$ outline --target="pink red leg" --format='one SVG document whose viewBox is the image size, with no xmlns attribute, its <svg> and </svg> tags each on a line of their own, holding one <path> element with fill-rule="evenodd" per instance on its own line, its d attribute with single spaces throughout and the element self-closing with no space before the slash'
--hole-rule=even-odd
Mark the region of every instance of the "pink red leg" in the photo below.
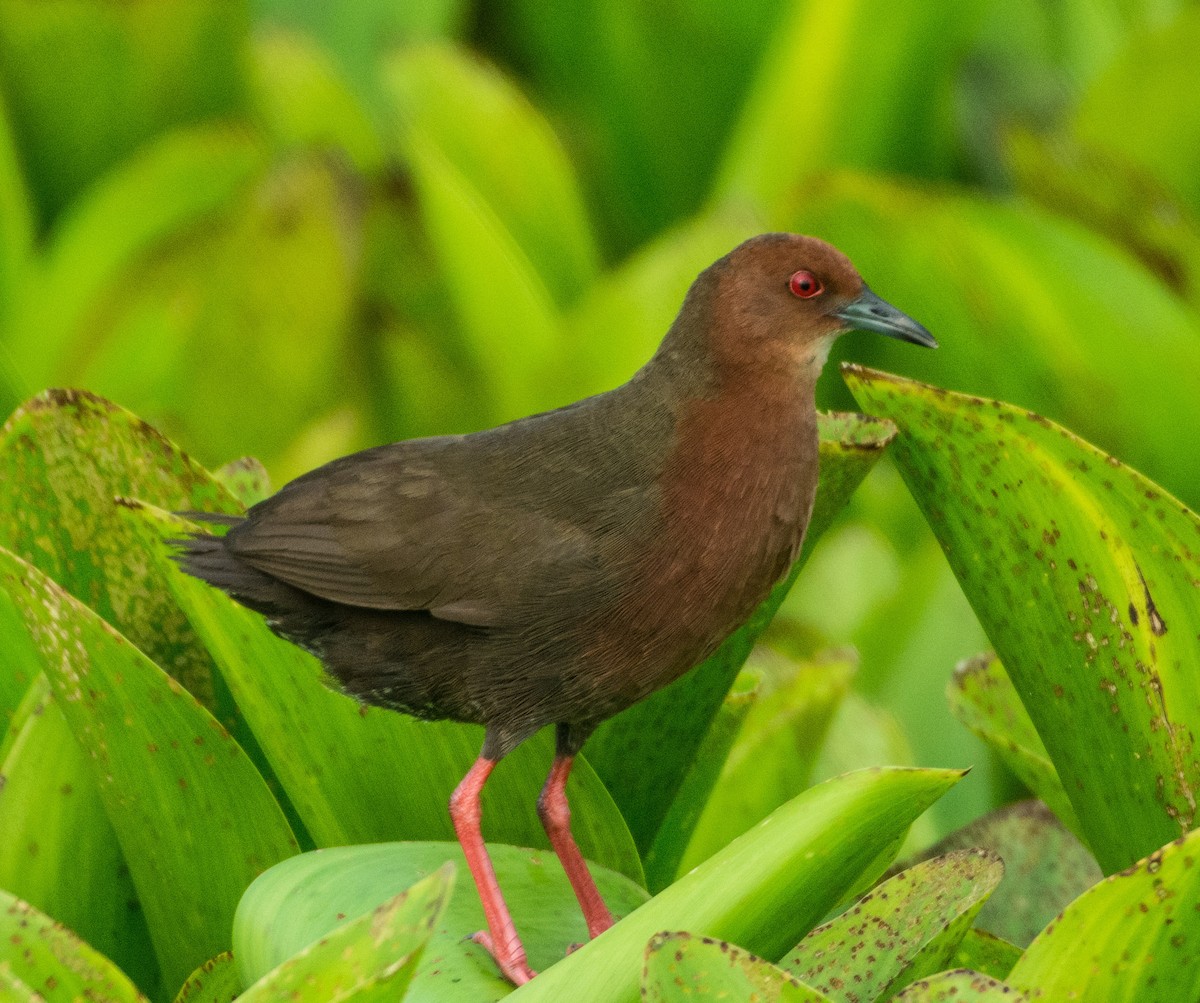
<svg viewBox="0 0 1200 1003">
<path fill-rule="evenodd" d="M 570 827 L 570 812 L 566 792 L 566 786 L 574 756 L 559 754 L 555 758 L 545 785 L 538 800 L 538 813 L 544 828 L 569 880 L 582 909 L 590 937 L 596 937 L 613 925 L 613 919 L 600 894 L 572 835 Z"/>
<path fill-rule="evenodd" d="M 535 974 L 528 966 L 525 952 L 504 899 L 482 837 L 480 793 L 497 761 L 480 756 L 453 793 L 450 800 L 450 816 L 480 897 L 488 929 L 475 935 L 473 939 L 488 949 L 505 977 L 517 986 L 528 982 Z"/>
</svg>

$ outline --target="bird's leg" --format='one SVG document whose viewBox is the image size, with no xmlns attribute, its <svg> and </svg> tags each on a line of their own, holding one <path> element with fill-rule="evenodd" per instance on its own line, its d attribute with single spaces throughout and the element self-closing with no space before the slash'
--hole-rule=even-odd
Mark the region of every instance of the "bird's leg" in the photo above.
<svg viewBox="0 0 1200 1003">
<path fill-rule="evenodd" d="M 531 980 L 535 974 L 528 966 L 525 952 L 504 899 L 482 836 L 480 793 L 497 761 L 480 755 L 451 796 L 449 809 L 452 822 L 480 897 L 488 929 L 475 934 L 472 939 L 486 948 L 493 957 L 505 978 L 519 986 Z"/>
<path fill-rule="evenodd" d="M 560 750 L 556 754 L 549 774 L 538 800 L 538 815 L 569 880 L 582 910 L 590 937 L 594 938 L 613 925 L 613 918 L 602 898 L 572 835 L 570 827 L 570 811 L 565 789 L 573 762 L 573 755 Z"/>
</svg>

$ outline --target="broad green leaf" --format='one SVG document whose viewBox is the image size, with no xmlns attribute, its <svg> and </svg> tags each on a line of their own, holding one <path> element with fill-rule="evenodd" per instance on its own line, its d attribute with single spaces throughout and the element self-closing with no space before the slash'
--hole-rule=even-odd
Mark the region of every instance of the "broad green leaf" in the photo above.
<svg viewBox="0 0 1200 1003">
<path fill-rule="evenodd" d="M 894 842 L 909 824 L 961 777 L 959 771 L 876 769 L 843 776 L 800 795 L 605 933 L 516 991 L 512 999 L 521 1003 L 569 998 L 577 985 L 587 984 L 592 1003 L 624 1003 L 637 998 L 644 945 L 658 931 L 688 927 L 691 932 L 735 943 L 768 960 L 779 958 L 833 906 L 886 846 Z"/>
<path fill-rule="evenodd" d="M 56 702 L 51 697 L 49 680 L 39 674 L 18 711 L 0 763 L 0 887 L 68 927 L 116 964 L 149 994 L 158 983 L 158 970 L 146 923 L 116 835 L 106 813 L 93 771 Z M 0 593 L 0 603 L 11 601 L 5 593 Z"/>
<path fill-rule="evenodd" d="M 998 855 L 1004 864 L 1004 880 L 979 913 L 978 925 L 1020 947 L 1027 945 L 1063 907 L 1103 877 L 1093 856 L 1040 801 L 1025 801 L 999 808 L 947 837 L 929 851 L 929 856 L 963 848 L 984 848 Z M 961 967 L 978 967 L 967 963 Z"/>
<path fill-rule="evenodd" d="M 24 178 L 19 154 L 5 102 L 0 94 L 0 331 L 22 281 L 34 248 L 35 221 L 29 193 Z M 5 383 L 15 375 L 7 371 L 7 365 L 0 364 L 0 394 L 6 389 L 16 391 L 16 387 L 5 388 Z M 7 402 L 0 398 L 0 407 L 4 407 Z"/>
<path fill-rule="evenodd" d="M 759 675 L 752 670 L 742 670 L 714 717 L 705 735 L 651 846 L 643 858 L 648 888 L 655 893 L 673 882 L 680 870 L 680 863 L 699 819 L 712 798 L 729 754 L 759 696 Z"/>
<path fill-rule="evenodd" d="M 1025 997 L 1015 991 L 1008 985 L 981 973 L 965 969 L 940 973 L 915 983 L 895 998 L 898 1003 L 1025 1003 Z"/>
<path fill-rule="evenodd" d="M 946 7 L 910 0 L 859 0 L 835 4 L 806 0 L 791 6 L 765 57 L 726 150 L 714 195 L 718 201 L 747 201 L 765 210 L 773 219 L 799 195 L 806 200 L 812 195 L 804 180 L 815 171 L 842 166 L 927 176 L 945 176 L 951 165 L 954 136 L 944 110 L 963 50 L 986 6 L 977 0 Z"/>
<path fill-rule="evenodd" d="M 359 170 L 368 175 L 378 174 L 384 168 L 385 156 L 379 135 L 360 99 L 343 79 L 327 54 L 309 39 L 297 32 L 275 29 L 257 33 L 251 46 L 250 79 L 255 110 L 274 140 L 284 148 L 297 146 L 330 147 L 342 151 Z"/>
<path fill-rule="evenodd" d="M 19 995 L 22 985 L 38 992 L 32 999 L 42 1003 L 72 1003 L 84 999 L 98 1003 L 144 1003 L 145 999 L 123 973 L 110 961 L 70 931 L 33 907 L 4 890 L 0 890 L 0 974 L 6 975 Z M 6 987 L 0 982 L 0 998 L 5 998 Z"/>
<path fill-rule="evenodd" d="M 170 127 L 236 114 L 242 103 L 241 47 L 247 30 L 246 3 L 223 0 L 192 0 L 186 3 L 114 4 L 100 0 L 48 5 L 32 0 L 5 0 L 0 6 L 0 75 L 32 187 L 44 219 L 50 219 L 92 182 L 152 137 Z"/>
<path fill-rule="evenodd" d="M 375 908 L 342 925 L 307 946 L 253 983 L 238 998 L 246 1003 L 290 1003 L 297 1000 L 325 1003 L 351 999 L 365 1003 L 369 1000 L 394 1001 L 405 996 L 430 937 L 445 913 L 455 881 L 454 865 L 447 863 L 442 868 Z"/>
<path fill-rule="evenodd" d="M 848 691 L 856 665 L 849 659 L 834 657 L 808 663 L 791 663 L 788 678 L 758 698 L 710 796 L 705 804 L 679 868 L 684 872 L 704 860 L 810 785 L 812 772 L 837 707 Z"/>
<path fill-rule="evenodd" d="M 334 60 L 343 74 L 356 86 L 364 100 L 379 105 L 377 69 L 382 47 L 414 43 L 458 35 L 469 15 L 469 4 L 464 0 L 412 0 L 399 4 L 391 0 L 357 0 L 350 4 L 298 3 L 294 0 L 251 0 L 255 21 L 268 29 L 281 28 L 306 35 Z"/>
<path fill-rule="evenodd" d="M 44 998 L 37 994 L 10 970 L 7 962 L 0 960 L 0 998 L 7 1003 L 43 1003 Z"/>
<path fill-rule="evenodd" d="M 216 212 L 229 205 L 265 166 L 266 151 L 246 133 L 227 127 L 210 126 L 170 133 L 151 143 L 88 192 L 56 226 L 50 246 L 29 273 L 18 302 L 8 316 L 4 339 L 26 382 L 37 389 L 59 381 L 64 370 L 79 366 L 79 356 L 94 350 L 86 330 L 97 314 L 102 313 L 110 292 L 129 275 L 141 276 L 140 269 L 165 242 L 203 225 Z M 142 344 L 134 358 L 144 359 L 151 345 Z M 29 6 L 27 0 L 5 0 L 5 6 Z"/>
<path fill-rule="evenodd" d="M 997 751 L 1006 765 L 1022 783 L 1046 803 L 1071 831 L 1079 834 L 1083 832 L 1074 809 L 1042 741 L 1015 687 L 995 655 L 985 654 L 959 664 L 946 688 L 951 710 L 955 717 Z"/>
<path fill-rule="evenodd" d="M 828 995 L 831 1000 L 853 1003 L 861 999 L 890 998 L 901 986 L 944 968 L 1006 870 L 997 856 L 985 850 L 959 850 L 913 866 L 876 887 L 844 913 L 808 934 L 780 964 L 783 968 Z"/>
<path fill-rule="evenodd" d="M 11 740 L 10 725 L 23 702 L 28 701 L 30 692 L 41 672 L 41 666 L 39 654 L 23 629 L 22 622 L 12 599 L 0 590 L 0 652 L 4 652 L 0 660 L 0 757 L 7 753 L 7 744 Z"/>
<path fill-rule="evenodd" d="M 550 290 L 505 214 L 505 206 L 494 204 L 472 175 L 427 130 L 407 129 L 400 144 L 415 185 L 423 225 L 437 261 L 460 328 L 468 363 L 482 388 L 482 419 L 489 424 L 510 420 L 545 406 L 569 402 L 560 394 L 547 398 L 547 387 L 564 364 L 560 317 Z M 384 69 L 390 88 L 404 67 L 400 55 L 393 55 Z M 479 281 L 480 262 L 486 262 L 487 282 Z"/>
<path fill-rule="evenodd" d="M 1200 730 L 1200 698 L 1191 669 L 1200 662 L 1200 547 L 1200 519 L 1146 478 L 1046 419 L 1006 404 L 956 394 L 853 366 L 845 378 L 866 409 L 891 417 L 901 429 L 892 453 L 1017 689 L 1055 765 L 1093 852 L 1109 874 L 1195 825 L 1197 766 L 1193 735 Z"/>
<path fill-rule="evenodd" d="M 247 891 L 234 918 L 234 953 L 245 984 L 254 981 L 315 940 L 325 936 L 348 919 L 358 917 L 453 861 L 460 873 L 447 906 L 423 954 L 406 1001 L 477 1003 L 501 998 L 512 991 L 485 950 L 466 938 L 486 927 L 478 896 L 457 843 L 391 843 L 328 849 L 296 857 L 264 873 Z M 586 939 L 586 927 L 574 895 L 554 855 L 547 852 L 493 844 L 489 848 L 504 895 L 535 970 L 548 967 L 563 957 L 570 945 Z M 604 869 L 594 869 L 597 885 L 616 916 L 630 913 L 646 900 L 646 893 L 627 879 Z"/>
<path fill-rule="evenodd" d="M 1175 1003 L 1200 997 L 1200 870 L 1195 865 L 1200 832 L 1194 832 L 1154 852 L 1130 868 L 1108 877 L 1078 898 L 1031 943 L 1006 980 L 1012 987 L 1036 999 L 1070 999 L 1085 1003 Z"/>
<path fill-rule="evenodd" d="M 819 415 L 821 475 L 814 510 L 801 554 L 792 568 L 746 625 L 738 629 L 708 660 L 682 678 L 600 726 L 587 748 L 588 757 L 618 804 L 642 853 L 652 844 L 687 771 L 713 719 L 759 635 L 768 624 L 799 573 L 814 544 L 878 458 L 893 435 L 891 426 L 851 414 Z"/>
<path fill-rule="evenodd" d="M 1009 136 L 1007 156 L 1022 192 L 1049 209 L 1071 217 L 1102 234 L 1138 258 L 1159 280 L 1189 302 L 1193 309 L 1200 309 L 1200 208 L 1192 210 L 1144 165 L 1133 164 L 1117 153 L 1062 134 L 1045 137 L 1017 131 Z"/>
<path fill-rule="evenodd" d="M 642 982 L 642 999 L 656 1003 L 673 1003 L 677 1001 L 734 999 L 778 1003 L 829 1003 L 829 997 L 803 984 L 783 970 L 728 943 L 686 933 L 661 933 L 652 938 L 646 950 L 645 970 Z"/>
<path fill-rule="evenodd" d="M 983 199 L 957 188 L 935 189 L 860 175 L 841 174 L 826 181 L 788 221 L 795 230 L 820 233 L 847 253 L 879 294 L 917 318 L 944 341 L 942 351 L 918 352 L 892 339 L 853 333 L 839 340 L 833 355 L 894 369 L 941 386 L 963 388 L 1039 411 L 1142 470 L 1191 504 L 1200 504 L 1200 456 L 1178 429 L 1200 423 L 1200 398 L 1183 374 L 1200 371 L 1200 317 L 1123 250 L 1097 234 L 1022 202 Z"/>
<path fill-rule="evenodd" d="M 353 315 L 359 255 L 361 205 L 346 177 L 328 156 L 310 150 L 276 162 L 201 226 L 180 229 L 149 249 L 137 267 L 121 273 L 104 291 L 103 307 L 78 330 L 58 376 L 123 402 L 145 414 L 169 419 L 168 431 L 198 455 L 224 458 L 251 452 L 272 459 L 290 443 L 295 428 L 347 404 L 349 380 L 344 337 Z"/>
<path fill-rule="evenodd" d="M 951 963 L 956 968 L 963 968 L 982 973 L 999 980 L 1007 978 L 1017 960 L 1021 957 L 1022 951 L 1015 945 L 979 928 L 971 928 L 966 934 L 955 952 Z"/>
<path fill-rule="evenodd" d="M 689 217 L 705 200 L 721 153 L 761 55 L 786 8 L 775 0 L 673 5 L 623 0 L 517 0 L 503 5 L 503 15 L 485 19 L 487 44 L 499 50 L 506 64 L 520 66 L 563 129 L 588 183 L 590 205 L 610 259 L 620 260 L 671 225 Z"/>
<path fill-rule="evenodd" d="M 121 632 L 207 704 L 215 707 L 214 667 L 183 616 L 151 570 L 137 538 L 114 498 L 134 496 L 168 508 L 235 513 L 239 505 L 204 470 L 132 413 L 83 391 L 46 391 L 18 410 L 0 432 L 0 544 L 39 568 Z M 219 710 L 228 725 L 229 705 Z"/>
<path fill-rule="evenodd" d="M 205 962 L 191 974 L 180 989 L 173 1003 L 228 1003 L 237 997 L 242 987 L 235 962 L 231 953 L 226 951 Z"/>
<path fill-rule="evenodd" d="M 528 260 L 556 305 L 567 308 L 590 285 L 597 271 L 597 253 L 571 166 L 549 123 L 504 77 L 465 51 L 445 45 L 426 45 L 399 51 L 385 63 L 384 82 L 400 124 L 399 143 L 402 153 L 410 143 L 430 146 L 496 216 Z M 477 278 L 479 259 L 466 277 Z M 484 284 L 496 293 L 492 281 Z"/>
<path fill-rule="evenodd" d="M 1087 89 L 1071 127 L 1074 134 L 1123 157 L 1165 183 L 1195 212 L 1200 212 L 1200 173 L 1196 172 L 1195 151 L 1200 145 L 1200 97 L 1197 93 L 1194 55 L 1200 45 L 1200 11 L 1186 6 L 1170 24 L 1135 36 L 1108 69 Z M 1168 114 L 1112 115 L 1114 108 L 1170 109 Z"/>
<path fill-rule="evenodd" d="M 318 847 L 393 839 L 451 839 L 455 835 L 448 816 L 448 798 L 480 752 L 483 729 L 446 722 L 428 723 L 389 710 L 363 705 L 331 690 L 316 659 L 270 632 L 262 618 L 175 568 L 161 539 L 163 532 L 177 535 L 186 528 L 163 514 L 145 510 L 130 515 L 142 519 L 142 546 L 217 661 L 242 712 Z M 536 798 L 549 770 L 553 738 L 548 730 L 503 760 L 483 791 L 484 831 L 488 838 L 523 845 L 549 846 L 536 813 Z M 577 839 L 585 856 L 643 882 L 639 858 L 623 820 L 601 783 L 582 757 L 576 763 L 568 787 Z"/>
<path fill-rule="evenodd" d="M 263 779 L 225 729 L 193 697 L 121 635 L 31 565 L 0 550 L 0 588 L 12 596 L 41 655 L 56 699 L 77 741 L 86 752 L 146 916 L 165 985 L 179 985 L 196 965 L 227 947 L 229 925 L 237 900 L 248 883 L 265 868 L 296 851 L 295 840 Z"/>
</svg>

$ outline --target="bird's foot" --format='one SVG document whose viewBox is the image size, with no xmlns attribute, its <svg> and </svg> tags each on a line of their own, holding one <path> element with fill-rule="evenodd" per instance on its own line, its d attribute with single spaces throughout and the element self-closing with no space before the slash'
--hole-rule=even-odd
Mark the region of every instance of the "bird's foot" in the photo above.
<svg viewBox="0 0 1200 1003">
<path fill-rule="evenodd" d="M 516 986 L 522 985 L 532 980 L 536 974 L 528 965 L 524 951 L 519 942 L 506 944 L 503 950 L 497 951 L 488 932 L 480 931 L 469 937 L 472 941 L 483 947 L 493 958 L 504 977 Z"/>
</svg>

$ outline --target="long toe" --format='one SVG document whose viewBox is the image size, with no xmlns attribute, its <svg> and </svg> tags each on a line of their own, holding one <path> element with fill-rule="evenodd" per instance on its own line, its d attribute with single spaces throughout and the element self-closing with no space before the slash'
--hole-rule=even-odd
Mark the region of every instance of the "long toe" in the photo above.
<svg viewBox="0 0 1200 1003">
<path fill-rule="evenodd" d="M 528 965 L 523 949 L 518 945 L 515 949 L 509 945 L 508 950 L 497 951 L 491 937 L 487 931 L 479 931 L 469 939 L 485 948 L 492 957 L 505 978 L 518 987 L 532 980 L 536 974 Z"/>
</svg>

